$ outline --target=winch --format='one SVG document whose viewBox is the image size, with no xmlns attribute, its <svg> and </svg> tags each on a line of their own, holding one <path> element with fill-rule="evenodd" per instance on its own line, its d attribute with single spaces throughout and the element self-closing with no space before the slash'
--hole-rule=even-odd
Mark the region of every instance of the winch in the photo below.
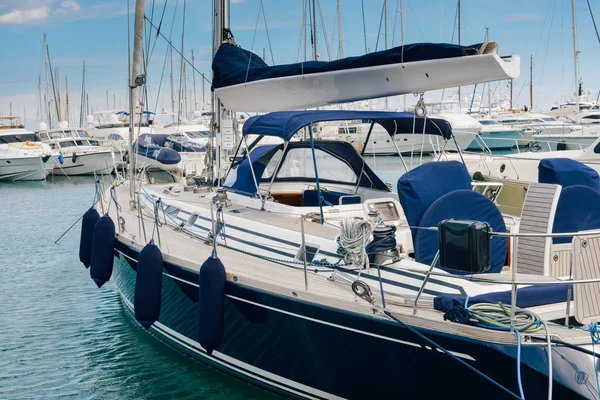
<svg viewBox="0 0 600 400">
<path fill-rule="evenodd" d="M 381 265 L 387 261 L 397 257 L 399 257 L 398 247 L 395 236 L 396 228 L 395 226 L 390 226 L 383 224 L 378 224 L 373 227 L 373 240 L 366 247 L 366 251 L 369 257 L 369 263 Z"/>
</svg>

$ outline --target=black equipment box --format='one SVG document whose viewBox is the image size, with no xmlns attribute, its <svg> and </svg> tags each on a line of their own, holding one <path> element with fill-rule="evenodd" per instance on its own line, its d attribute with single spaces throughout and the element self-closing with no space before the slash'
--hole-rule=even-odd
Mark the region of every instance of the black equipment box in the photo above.
<svg viewBox="0 0 600 400">
<path fill-rule="evenodd" d="M 491 229 L 488 223 L 484 222 L 476 221 L 455 220 L 449 219 L 441 222 L 438 226 L 438 232 L 440 259 L 440 263 L 441 267 L 466 273 L 482 273 L 488 271 L 490 267 L 490 249 Z"/>
</svg>

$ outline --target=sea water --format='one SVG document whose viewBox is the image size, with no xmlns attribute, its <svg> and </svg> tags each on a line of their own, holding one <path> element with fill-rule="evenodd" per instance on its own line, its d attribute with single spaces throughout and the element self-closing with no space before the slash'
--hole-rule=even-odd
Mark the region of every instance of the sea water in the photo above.
<svg viewBox="0 0 600 400">
<path fill-rule="evenodd" d="M 30 182 L 0 183 L 0 399 L 24 399 L 57 397 L 111 399 L 149 399 L 153 398 L 202 399 L 259 399 L 278 398 L 274 394 L 210 368 L 182 354 L 159 341 L 136 324 L 124 307 L 114 284 L 110 281 L 99 290 L 78 258 L 80 223 L 75 224 L 56 244 L 57 239 L 86 212 L 94 202 L 94 177 L 50 178 L 45 182 Z M 395 192 L 397 178 L 405 171 L 398 157 L 366 157 L 368 163 Z M 419 165 L 419 157 L 412 160 L 412 167 Z"/>
</svg>

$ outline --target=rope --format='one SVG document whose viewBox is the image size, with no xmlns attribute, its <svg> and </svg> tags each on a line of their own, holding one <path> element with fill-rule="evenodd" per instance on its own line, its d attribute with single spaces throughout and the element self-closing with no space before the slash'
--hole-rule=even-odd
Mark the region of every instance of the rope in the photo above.
<svg viewBox="0 0 600 400">
<path fill-rule="evenodd" d="M 584 330 L 589 331 L 592 343 L 592 351 L 594 355 L 594 370 L 596 381 L 598 394 L 600 397 L 600 379 L 598 373 L 598 361 L 596 360 L 597 354 L 596 356 L 595 345 L 600 343 L 600 327 L 597 322 L 593 322 L 583 328 Z"/>
<path fill-rule="evenodd" d="M 154 208 L 154 221 L 152 235 L 151 237 L 153 241 L 154 240 L 154 236 L 156 231 L 158 227 L 162 227 L 163 225 L 160 221 L 159 215 L 159 211 L 162 202 L 160 198 L 156 200 Z"/>
<path fill-rule="evenodd" d="M 361 269 L 366 265 L 367 270 L 369 267 L 368 255 L 366 251 L 366 247 L 370 239 L 372 232 L 372 226 L 369 221 L 352 218 L 346 218 L 341 221 L 341 229 L 339 239 L 340 246 L 345 250 L 344 258 L 347 264 L 351 264 L 356 268 Z"/>
<path fill-rule="evenodd" d="M 440 350 L 444 353 L 470 370 L 496 387 L 501 390 L 512 398 L 520 398 L 508 389 L 485 374 L 450 352 L 444 348 L 440 346 L 435 342 L 424 335 L 414 328 L 406 324 L 397 318 L 392 314 L 388 311 L 384 311 L 385 314 L 394 321 L 401 325 L 403 328 L 407 329 L 423 340 L 430 344 L 431 346 Z"/>
</svg>

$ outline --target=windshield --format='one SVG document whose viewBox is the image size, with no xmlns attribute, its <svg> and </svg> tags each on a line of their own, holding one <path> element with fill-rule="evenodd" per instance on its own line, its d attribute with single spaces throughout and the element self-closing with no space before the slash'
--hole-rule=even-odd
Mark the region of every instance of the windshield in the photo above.
<svg viewBox="0 0 600 400">
<path fill-rule="evenodd" d="M 479 122 L 483 125 L 500 125 L 497 121 L 491 120 L 480 120 Z"/>
<path fill-rule="evenodd" d="M 209 137 L 210 133 L 209 131 L 189 131 L 184 133 L 189 136 L 189 138 L 195 139 L 200 138 L 204 138 Z"/>
<path fill-rule="evenodd" d="M 13 143 L 24 143 L 28 141 L 33 142 L 35 142 L 40 141 L 36 134 L 32 133 L 23 133 L 25 134 L 5 135 L 1 135 L 0 138 L 0 144 Z"/>
<path fill-rule="evenodd" d="M 310 148 L 297 148 L 288 151 L 277 175 L 277 178 L 290 178 L 315 179 L 315 171 L 313 161 L 312 152 Z M 328 153 L 318 148 L 315 152 L 319 177 L 319 179 L 345 183 L 355 184 L 357 181 L 357 177 L 353 169 L 347 163 Z"/>
</svg>

